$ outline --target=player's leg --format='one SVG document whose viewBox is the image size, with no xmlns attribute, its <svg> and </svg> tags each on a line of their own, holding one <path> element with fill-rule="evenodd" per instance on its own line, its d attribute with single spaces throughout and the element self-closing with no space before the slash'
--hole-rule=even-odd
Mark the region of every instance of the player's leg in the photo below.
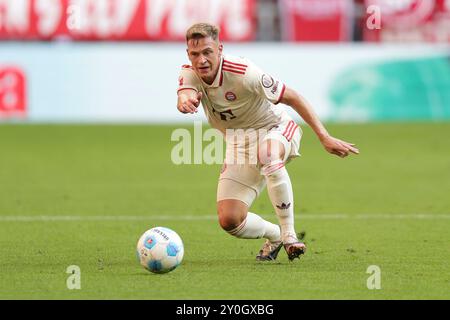
<svg viewBox="0 0 450 320">
<path fill-rule="evenodd" d="M 266 238 L 272 240 L 280 240 L 280 230 L 278 226 L 265 220 L 258 215 L 248 211 L 248 206 L 240 200 L 230 199 L 218 201 L 217 206 L 220 226 L 228 233 L 238 238 L 247 239 L 253 239 Z"/>
<path fill-rule="evenodd" d="M 260 260 L 275 260 L 282 245 L 281 240 L 281 235 L 279 226 L 263 219 L 257 214 L 247 211 L 257 196 L 255 189 L 234 180 L 228 179 L 220 179 L 219 182 L 217 198 L 217 207 L 219 222 L 222 228 L 230 234 L 238 238 L 247 239 L 252 239 L 267 238 L 264 248 L 264 254 L 260 253 L 256 258 Z M 263 259 L 259 258 L 263 255 Z"/>
<path fill-rule="evenodd" d="M 294 226 L 294 200 L 292 186 L 290 178 L 285 166 L 287 155 L 291 148 L 290 141 L 276 138 L 274 135 L 268 137 L 262 141 L 259 147 L 258 154 L 261 167 L 261 172 L 265 177 L 269 196 L 280 223 L 282 240 L 290 260 L 296 258 L 306 250 L 305 245 L 298 241 Z"/>
<path fill-rule="evenodd" d="M 239 238 L 250 239 L 266 238 L 270 240 L 280 240 L 280 230 L 279 226 L 265 220 L 258 215 L 248 211 L 249 208 L 257 196 L 256 191 L 252 188 L 241 183 L 231 179 L 224 178 L 219 180 L 217 195 L 217 210 L 220 226 L 230 234 Z"/>
</svg>

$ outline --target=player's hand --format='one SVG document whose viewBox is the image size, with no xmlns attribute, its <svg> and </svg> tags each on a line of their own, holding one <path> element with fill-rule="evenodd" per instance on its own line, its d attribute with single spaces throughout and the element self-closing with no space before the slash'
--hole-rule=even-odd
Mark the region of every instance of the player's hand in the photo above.
<svg viewBox="0 0 450 320">
<path fill-rule="evenodd" d="M 359 150 L 354 146 L 356 145 L 348 142 L 346 142 L 341 140 L 330 136 L 328 136 L 322 139 L 321 138 L 321 142 L 324 147 L 329 153 L 334 154 L 342 158 L 346 157 L 347 156 L 351 153 L 355 154 L 359 154 Z"/>
<path fill-rule="evenodd" d="M 193 114 L 193 113 L 197 113 L 197 109 L 200 103 L 202 96 L 202 92 L 197 92 L 190 96 L 183 94 L 179 95 L 179 99 L 177 107 L 179 111 L 186 114 L 188 113 Z"/>
</svg>

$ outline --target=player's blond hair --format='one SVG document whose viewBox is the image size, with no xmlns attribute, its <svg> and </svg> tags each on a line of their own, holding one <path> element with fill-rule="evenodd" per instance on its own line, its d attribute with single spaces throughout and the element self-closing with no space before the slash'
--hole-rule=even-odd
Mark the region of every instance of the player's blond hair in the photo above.
<svg viewBox="0 0 450 320">
<path fill-rule="evenodd" d="M 198 39 L 210 37 L 215 41 L 218 41 L 219 37 L 220 30 L 217 26 L 207 23 L 196 23 L 189 28 L 186 33 L 186 40 L 187 42 L 192 39 L 196 40 Z"/>
</svg>

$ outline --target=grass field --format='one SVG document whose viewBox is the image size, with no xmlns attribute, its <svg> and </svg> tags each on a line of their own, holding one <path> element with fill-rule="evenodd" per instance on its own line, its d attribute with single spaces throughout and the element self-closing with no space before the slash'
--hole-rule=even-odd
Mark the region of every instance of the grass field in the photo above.
<svg viewBox="0 0 450 320">
<path fill-rule="evenodd" d="M 364 125 L 328 125 L 331 134 L 358 144 L 362 153 L 358 156 L 342 159 L 326 154 L 309 128 L 304 128 L 302 156 L 288 165 L 294 188 L 297 231 L 306 231 L 307 255 L 291 263 L 283 251 L 275 263 L 257 263 L 254 258 L 263 240 L 242 240 L 231 237 L 220 229 L 216 219 L 215 206 L 216 186 L 220 165 L 173 165 L 170 160 L 170 152 L 175 143 L 170 141 L 173 126 L 0 125 L 0 299 L 450 299 L 450 123 L 406 124 L 393 123 Z M 169 274 L 157 275 L 145 271 L 135 260 L 135 246 L 140 234 L 154 226 L 166 226 L 177 231 L 185 243 L 185 257 L 181 266 Z M 369 290 L 366 285 L 367 267 L 375 264 L 381 268 L 381 290 Z M 250 209 L 275 222 L 276 218 L 265 192 Z M 70 264 L 81 267 L 81 290 L 68 290 L 66 269 Z"/>
</svg>

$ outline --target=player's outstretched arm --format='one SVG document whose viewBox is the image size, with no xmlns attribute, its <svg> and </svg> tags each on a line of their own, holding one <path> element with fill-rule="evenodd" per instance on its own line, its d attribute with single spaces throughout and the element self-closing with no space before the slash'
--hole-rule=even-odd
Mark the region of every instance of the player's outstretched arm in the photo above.
<svg viewBox="0 0 450 320">
<path fill-rule="evenodd" d="M 178 92 L 178 97 L 177 108 L 180 112 L 185 113 L 190 113 L 192 114 L 197 112 L 197 108 L 199 105 L 202 97 L 202 93 L 192 89 L 183 89 Z"/>
<path fill-rule="evenodd" d="M 334 154 L 340 157 L 347 157 L 350 153 L 359 154 L 359 150 L 351 143 L 332 137 L 327 131 L 313 110 L 312 106 L 299 94 L 294 90 L 286 87 L 284 94 L 280 102 L 292 107 L 314 131 L 324 147 L 329 153 Z"/>
</svg>

